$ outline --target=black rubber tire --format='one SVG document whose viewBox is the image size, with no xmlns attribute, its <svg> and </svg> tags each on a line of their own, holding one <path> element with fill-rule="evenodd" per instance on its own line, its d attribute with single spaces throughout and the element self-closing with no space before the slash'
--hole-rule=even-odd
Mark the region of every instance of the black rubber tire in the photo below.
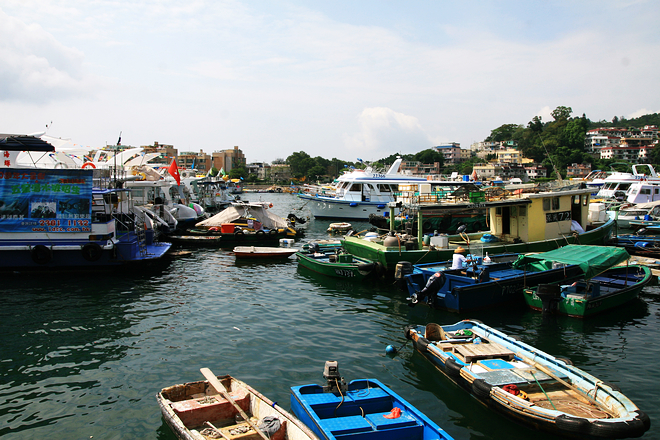
<svg viewBox="0 0 660 440">
<path fill-rule="evenodd" d="M 31 257 L 33 261 L 37 264 L 42 265 L 46 264 L 52 260 L 52 249 L 44 245 L 37 245 L 31 248 Z"/>
<path fill-rule="evenodd" d="M 89 262 L 93 262 L 97 261 L 101 258 L 103 251 L 102 247 L 96 243 L 86 243 L 82 248 L 82 253 L 85 260 Z"/>
</svg>

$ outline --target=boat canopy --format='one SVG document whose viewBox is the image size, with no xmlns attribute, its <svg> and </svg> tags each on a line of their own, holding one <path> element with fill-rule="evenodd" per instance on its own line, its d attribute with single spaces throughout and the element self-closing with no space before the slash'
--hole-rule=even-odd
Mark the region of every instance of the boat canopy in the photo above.
<svg viewBox="0 0 660 440">
<path fill-rule="evenodd" d="M 197 227 L 220 227 L 224 223 L 231 223 L 241 218 L 248 219 L 253 218 L 260 222 L 266 229 L 288 228 L 287 221 L 268 211 L 263 203 L 234 203 L 217 214 L 203 221 L 196 224 Z"/>
<path fill-rule="evenodd" d="M 0 150 L 11 151 L 32 151 L 51 152 L 55 151 L 55 147 L 51 144 L 43 140 L 38 137 L 26 135 L 22 135 L 0 134 Z"/>
<path fill-rule="evenodd" d="M 542 268 L 550 269 L 555 262 L 572 265 L 579 265 L 588 280 L 614 266 L 631 258 L 625 248 L 609 246 L 568 245 L 558 249 L 543 253 L 527 255 L 520 255 L 517 260 L 513 263 L 513 267 L 522 267 L 528 264 L 538 265 Z"/>
</svg>

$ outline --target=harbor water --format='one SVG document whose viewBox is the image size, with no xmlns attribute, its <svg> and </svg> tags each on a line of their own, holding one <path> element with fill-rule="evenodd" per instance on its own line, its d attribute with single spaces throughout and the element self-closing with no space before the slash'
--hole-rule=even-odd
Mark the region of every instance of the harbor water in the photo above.
<svg viewBox="0 0 660 440">
<path fill-rule="evenodd" d="M 651 429 L 643 438 L 660 438 L 660 371 L 657 364 L 660 359 L 660 287 L 647 287 L 641 298 L 620 309 L 586 320 L 544 316 L 521 307 L 498 308 L 464 315 L 432 310 L 424 305 L 408 307 L 404 294 L 389 281 L 373 280 L 360 283 L 328 278 L 298 267 L 294 257 L 277 262 L 237 261 L 229 249 L 199 248 L 186 255 L 175 256 L 161 266 L 142 272 L 104 274 L 4 275 L 0 316 L 0 436 L 9 439 L 175 439 L 162 419 L 155 397 L 161 387 L 203 379 L 199 369 L 206 366 L 217 374 L 229 374 L 239 378 L 288 409 L 290 386 L 323 382 L 322 373 L 325 360 L 337 360 L 345 380 L 369 377 L 379 379 L 458 439 L 550 439 L 555 437 L 525 428 L 487 409 L 443 376 L 407 342 L 403 330 L 407 324 L 452 323 L 465 318 L 476 318 L 551 354 L 571 359 L 575 365 L 600 379 L 617 385 L 651 420 Z M 292 212 L 299 217 L 308 217 L 304 202 L 291 194 L 245 194 L 243 199 L 273 201 L 273 211 L 283 217 Z M 304 226 L 307 235 L 302 242 L 327 237 L 328 221 L 309 220 Z M 395 356 L 388 356 L 384 349 L 390 344 L 400 350 Z M 357 230 L 367 229 L 370 224 L 351 222 Z"/>
</svg>

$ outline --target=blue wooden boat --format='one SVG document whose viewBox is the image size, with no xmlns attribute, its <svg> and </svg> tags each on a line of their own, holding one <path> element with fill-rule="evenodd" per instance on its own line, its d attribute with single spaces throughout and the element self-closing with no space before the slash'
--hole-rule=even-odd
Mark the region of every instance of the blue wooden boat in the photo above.
<svg viewBox="0 0 660 440">
<path fill-rule="evenodd" d="M 516 421 L 540 430 L 567 437 L 610 439 L 642 436 L 650 427 L 650 419 L 614 385 L 605 382 L 572 365 L 570 361 L 552 356 L 522 342 L 517 337 L 507 335 L 476 320 L 464 320 L 452 325 L 440 325 L 432 323 L 425 326 L 411 326 L 405 329 L 407 338 L 412 340 L 416 350 L 433 363 L 443 375 L 469 392 L 484 404 Z"/>
<path fill-rule="evenodd" d="M 386 440 L 449 440 L 453 438 L 436 424 L 413 406 L 376 379 L 366 379 L 354 380 L 347 384 L 339 374 L 336 362 L 326 362 L 324 377 L 327 381 L 326 387 L 315 384 L 291 387 L 291 408 L 294 415 L 310 428 L 320 439 L 331 440 L 351 439 Z"/>
<path fill-rule="evenodd" d="M 484 264 L 482 257 L 472 257 L 477 261 L 462 269 L 451 269 L 452 262 L 448 261 L 418 265 L 414 265 L 412 272 L 405 276 L 411 306 L 420 301 L 432 307 L 457 312 L 463 312 L 519 302 L 523 302 L 522 292 L 525 288 L 560 280 L 565 281 L 574 280 L 583 274 L 583 269 L 577 264 L 556 264 L 550 259 L 539 258 L 539 261 L 522 261 L 519 254 L 499 254 L 490 257 L 491 262 Z M 537 255 L 551 254 L 553 251 Z M 429 286 L 429 279 L 433 281 Z"/>
</svg>

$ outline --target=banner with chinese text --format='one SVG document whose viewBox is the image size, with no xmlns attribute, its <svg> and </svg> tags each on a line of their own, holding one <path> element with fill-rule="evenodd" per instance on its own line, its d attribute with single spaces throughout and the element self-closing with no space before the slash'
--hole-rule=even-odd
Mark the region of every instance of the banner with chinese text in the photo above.
<svg viewBox="0 0 660 440">
<path fill-rule="evenodd" d="M 91 232 L 92 170 L 70 169 L 27 169 L 5 168 L 0 170 L 0 232 Z"/>
</svg>

